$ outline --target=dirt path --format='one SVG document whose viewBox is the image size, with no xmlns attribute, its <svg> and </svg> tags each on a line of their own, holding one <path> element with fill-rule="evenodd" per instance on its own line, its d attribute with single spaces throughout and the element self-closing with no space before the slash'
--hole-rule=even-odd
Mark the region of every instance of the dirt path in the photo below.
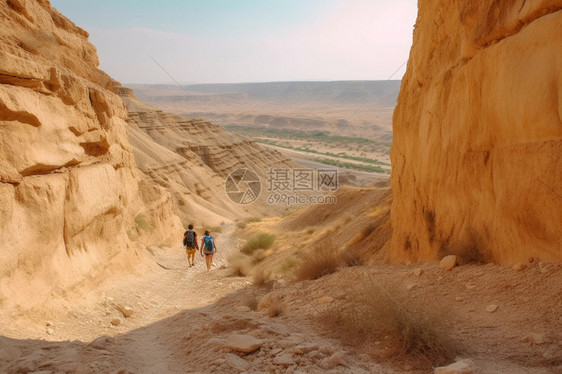
<svg viewBox="0 0 562 374">
<path fill-rule="evenodd" d="M 0 373 L 82 374 L 95 373 L 127 374 L 180 373 L 260 373 L 366 373 L 411 374 L 432 373 L 432 369 L 415 369 L 407 362 L 376 362 L 356 347 L 346 345 L 323 324 L 322 317 L 328 311 L 336 312 L 354 300 L 351 290 L 361 283 L 367 271 L 383 283 L 390 285 L 394 295 L 414 306 L 415 313 L 446 311 L 440 324 L 461 349 L 461 357 L 472 359 L 483 373 L 557 374 L 562 372 L 561 316 L 562 300 L 558 289 L 562 278 L 562 265 L 532 262 L 522 272 L 496 265 L 465 265 L 446 272 L 435 263 L 420 265 L 393 265 L 380 263 L 368 268 L 347 268 L 318 280 L 296 283 L 279 281 L 269 288 L 249 287 L 251 277 L 233 277 L 226 265 L 227 258 L 238 251 L 239 243 L 229 238 L 234 228 L 228 227 L 223 234 L 215 235 L 219 249 L 213 270 L 207 273 L 202 257 L 197 256 L 195 267 L 188 268 L 183 248 L 151 248 L 154 253 L 138 274 L 108 282 L 82 300 L 54 305 L 51 309 L 30 311 L 20 316 L 18 310 L 3 310 L 0 318 Z M 260 348 L 250 353 L 241 353 L 232 349 L 232 338 L 235 334 L 258 340 Z M 133 314 L 126 318 L 119 309 L 126 306 L 132 308 Z M 498 305 L 492 313 L 486 310 L 491 304 Z M 121 323 L 116 326 L 111 322 L 118 319 Z"/>
</svg>

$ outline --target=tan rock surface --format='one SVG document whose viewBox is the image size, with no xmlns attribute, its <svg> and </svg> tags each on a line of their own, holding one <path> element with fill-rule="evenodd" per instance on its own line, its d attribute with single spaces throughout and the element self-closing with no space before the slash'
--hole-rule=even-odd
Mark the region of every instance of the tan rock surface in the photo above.
<svg viewBox="0 0 562 374">
<path fill-rule="evenodd" d="M 0 276 L 0 299 L 7 304 L 29 305 L 39 303 L 47 298 L 55 288 L 60 290 L 87 280 L 97 282 L 107 275 L 108 267 L 129 271 L 140 259 L 136 250 L 141 244 L 165 244 L 181 230 L 180 221 L 174 213 L 169 194 L 151 182 L 136 169 L 133 153 L 127 137 L 127 112 L 121 100 L 112 90 L 116 82 L 99 69 L 95 47 L 88 42 L 88 34 L 61 15 L 46 1 L 9 1 L 0 5 L 0 193 L 0 255 L 3 267 Z"/>
<path fill-rule="evenodd" d="M 265 147 L 234 134 L 226 132 L 220 127 L 199 119 L 188 119 L 156 109 L 139 101 L 130 89 L 119 86 L 118 91 L 129 112 L 129 138 L 134 148 L 135 157 L 138 167 L 154 181 L 171 192 L 177 213 L 186 226 L 189 222 L 206 225 L 216 225 L 236 218 L 278 213 L 284 210 L 286 206 L 267 204 L 266 181 L 269 168 L 287 168 L 302 167 L 280 152 Z M 227 195 L 225 189 L 225 181 L 229 173 L 241 168 L 247 168 L 253 171 L 261 178 L 262 192 L 256 202 L 242 206 L 233 202 Z"/>
<path fill-rule="evenodd" d="M 562 1 L 516 1 L 454 2 L 420 1 L 413 45 L 394 116 L 394 140 L 391 153 L 393 202 L 392 213 L 393 232 L 392 255 L 395 259 L 432 260 L 452 252 L 467 260 L 480 260 L 511 264 L 536 257 L 549 260 L 562 260 L 562 120 L 562 36 Z"/>
</svg>

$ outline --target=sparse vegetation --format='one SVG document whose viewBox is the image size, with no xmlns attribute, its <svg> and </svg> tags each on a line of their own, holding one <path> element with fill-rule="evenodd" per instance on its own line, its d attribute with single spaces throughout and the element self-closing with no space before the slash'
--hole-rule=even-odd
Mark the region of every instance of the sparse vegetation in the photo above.
<svg viewBox="0 0 562 374">
<path fill-rule="evenodd" d="M 242 220 L 244 221 L 237 222 L 237 227 L 240 229 L 244 229 L 247 225 L 248 223 L 257 222 L 261 222 L 261 218 L 257 217 L 252 217 Z"/>
<path fill-rule="evenodd" d="M 236 255 L 238 256 L 233 256 L 228 259 L 230 271 L 231 271 L 231 276 L 238 277 L 245 277 L 249 275 L 251 271 L 250 259 L 246 256 Z"/>
<path fill-rule="evenodd" d="M 220 226 L 210 226 L 212 227 L 208 227 L 207 230 L 208 230 L 212 233 L 222 233 L 222 227 Z"/>
<path fill-rule="evenodd" d="M 369 165 L 359 164 L 347 162 L 344 162 L 336 160 L 323 158 L 314 158 L 314 161 L 342 168 L 351 169 L 362 171 L 371 172 L 383 173 L 390 174 L 390 169 L 385 169 L 381 167 Z"/>
<path fill-rule="evenodd" d="M 267 315 L 272 318 L 278 317 L 282 315 L 284 312 L 284 305 L 283 305 L 281 300 L 277 298 L 275 298 L 271 303 L 268 308 L 267 311 Z"/>
<path fill-rule="evenodd" d="M 246 242 L 246 244 L 242 247 L 241 251 L 246 254 L 251 255 L 255 251 L 259 249 L 268 249 L 272 247 L 275 240 L 275 234 L 263 233 L 257 236 L 252 238 Z"/>
<path fill-rule="evenodd" d="M 300 281 L 307 280 L 314 280 L 335 272 L 339 268 L 345 264 L 344 258 L 340 249 L 332 243 L 328 243 L 323 245 L 319 245 L 302 254 L 301 261 L 299 265 L 295 269 L 295 278 Z"/>
<path fill-rule="evenodd" d="M 135 223 L 139 229 L 151 232 L 154 230 L 154 224 L 150 219 L 149 217 L 142 213 L 140 213 L 136 215 L 135 219 Z"/>
<path fill-rule="evenodd" d="M 275 281 L 273 279 L 271 273 L 266 271 L 262 268 L 258 268 L 253 271 L 252 276 L 253 284 L 254 286 L 267 289 L 271 289 Z"/>
<path fill-rule="evenodd" d="M 408 360 L 422 368 L 445 364 L 451 362 L 457 353 L 455 347 L 443 332 L 442 319 L 434 314 L 425 314 L 416 308 L 416 316 L 410 313 L 395 299 L 375 286 L 369 279 L 365 279 L 360 288 L 353 292 L 345 304 L 330 308 L 321 315 L 321 319 L 337 337 L 346 343 L 353 345 L 377 358 L 383 358 L 396 362 Z"/>
<path fill-rule="evenodd" d="M 285 259 L 280 266 L 280 269 L 282 273 L 286 274 L 292 271 L 298 265 L 298 261 L 294 257 L 290 257 L 286 259 Z"/>
</svg>

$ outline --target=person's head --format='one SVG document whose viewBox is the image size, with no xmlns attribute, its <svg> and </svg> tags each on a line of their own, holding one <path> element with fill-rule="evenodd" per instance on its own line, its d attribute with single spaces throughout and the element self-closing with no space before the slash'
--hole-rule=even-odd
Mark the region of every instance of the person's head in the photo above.
<svg viewBox="0 0 562 374">
<path fill-rule="evenodd" d="M 189 224 L 188 227 L 189 230 L 192 230 L 194 226 L 192 225 L 194 224 Z"/>
<path fill-rule="evenodd" d="M 209 236 L 210 234 L 210 233 L 207 229 L 204 234 L 205 236 Z"/>
</svg>

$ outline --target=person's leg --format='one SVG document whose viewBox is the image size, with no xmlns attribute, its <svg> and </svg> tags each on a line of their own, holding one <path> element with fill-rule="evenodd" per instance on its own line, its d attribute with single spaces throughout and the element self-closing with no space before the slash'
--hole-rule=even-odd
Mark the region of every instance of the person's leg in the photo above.
<svg viewBox="0 0 562 374">
<path fill-rule="evenodd" d="M 194 260 L 195 256 L 194 257 L 195 251 L 191 250 L 190 251 L 189 255 L 188 253 L 188 257 L 190 265 L 191 266 L 195 265 L 194 264 Z"/>
<path fill-rule="evenodd" d="M 207 269 L 207 271 L 209 271 L 211 267 L 212 259 L 212 255 L 208 254 L 206 254 L 205 257 Z"/>
</svg>

